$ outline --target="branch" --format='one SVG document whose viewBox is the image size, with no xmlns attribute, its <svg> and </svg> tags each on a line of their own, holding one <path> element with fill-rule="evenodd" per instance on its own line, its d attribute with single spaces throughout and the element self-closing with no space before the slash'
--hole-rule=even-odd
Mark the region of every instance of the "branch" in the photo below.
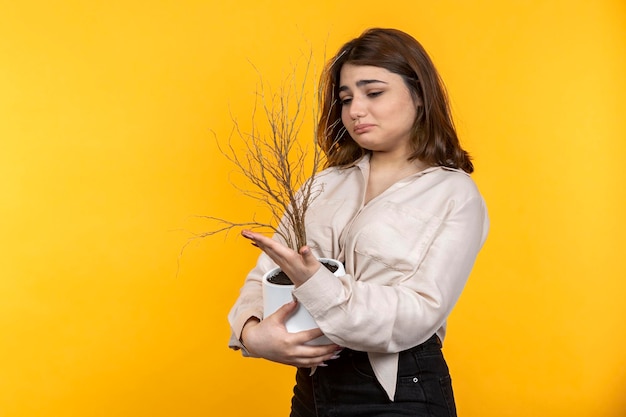
<svg viewBox="0 0 626 417">
<path fill-rule="evenodd" d="M 219 224 L 216 228 L 194 235 L 193 239 L 204 238 L 220 233 L 227 233 L 235 227 L 244 227 L 271 230 L 295 250 L 306 244 L 306 213 L 311 204 L 321 191 L 315 184 L 315 177 L 322 164 L 322 150 L 316 145 L 318 109 L 317 91 L 312 97 L 308 95 L 313 56 L 311 51 L 305 58 L 301 76 L 298 64 L 293 65 L 289 74 L 280 84 L 276 93 L 267 88 L 262 75 L 254 65 L 259 77 L 251 119 L 251 127 L 245 131 L 231 113 L 233 125 L 227 143 L 223 145 L 217 140 L 217 135 L 213 132 L 220 153 L 226 157 L 246 180 L 248 186 L 242 187 L 233 184 L 240 192 L 265 206 L 271 214 L 271 221 L 267 223 L 256 222 L 235 222 L 211 216 L 198 216 Z M 314 127 L 312 134 L 305 134 L 311 139 L 305 146 L 301 139 L 305 119 L 310 116 Z M 239 154 L 236 149 L 243 149 L 243 154 Z"/>
</svg>

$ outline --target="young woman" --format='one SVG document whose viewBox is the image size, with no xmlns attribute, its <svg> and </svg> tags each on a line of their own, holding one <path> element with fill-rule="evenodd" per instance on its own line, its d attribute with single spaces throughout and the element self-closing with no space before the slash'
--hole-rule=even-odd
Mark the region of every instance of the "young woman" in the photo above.
<svg viewBox="0 0 626 417">
<path fill-rule="evenodd" d="M 278 241 L 247 230 L 242 233 L 263 251 L 256 266 L 250 273 L 229 316 L 232 332 L 230 346 L 252 356 L 298 367 L 291 416 L 456 416 L 450 375 L 441 351 L 447 318 L 460 295 L 489 228 L 484 201 L 469 175 L 474 169 L 467 153 L 461 148 L 451 118 L 445 90 L 436 69 L 421 45 L 406 33 L 391 29 L 371 29 L 344 45 L 328 64 L 322 80 L 324 88 L 318 141 L 327 156 L 328 166 L 316 179 L 323 191 L 314 201 L 307 214 L 308 245 L 295 252 Z M 321 329 L 288 334 L 283 323 L 296 306 L 294 300 L 269 317 L 262 317 L 261 275 L 278 264 L 295 283 L 294 298 L 312 314 Z M 346 275 L 338 278 L 321 266 L 316 257 L 336 258 L 345 263 Z M 315 347 L 305 344 L 323 333 L 335 343 Z"/>
</svg>

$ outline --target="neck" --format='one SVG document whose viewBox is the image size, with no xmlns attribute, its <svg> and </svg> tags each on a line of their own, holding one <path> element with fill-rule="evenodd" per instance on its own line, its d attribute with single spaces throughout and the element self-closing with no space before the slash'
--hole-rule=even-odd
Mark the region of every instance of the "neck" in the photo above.
<svg viewBox="0 0 626 417">
<path fill-rule="evenodd" d="M 375 152 L 371 154 L 370 163 L 370 170 L 387 172 L 385 171 L 406 172 L 412 172 L 410 173 L 418 172 L 428 167 L 427 165 L 418 159 L 408 160 L 408 155 L 404 154 L 399 156 L 380 152 Z"/>
</svg>

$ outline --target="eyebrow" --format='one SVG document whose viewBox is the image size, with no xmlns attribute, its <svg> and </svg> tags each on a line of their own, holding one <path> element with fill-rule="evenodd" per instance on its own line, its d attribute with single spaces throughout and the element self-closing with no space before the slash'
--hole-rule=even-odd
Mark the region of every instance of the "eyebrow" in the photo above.
<svg viewBox="0 0 626 417">
<path fill-rule="evenodd" d="M 369 84 L 378 83 L 387 84 L 389 83 L 380 80 L 374 79 L 366 79 L 364 80 L 360 80 L 356 82 L 356 87 L 361 87 Z M 344 86 L 340 86 L 339 91 L 344 91 L 349 90 L 348 86 L 342 85 Z"/>
</svg>

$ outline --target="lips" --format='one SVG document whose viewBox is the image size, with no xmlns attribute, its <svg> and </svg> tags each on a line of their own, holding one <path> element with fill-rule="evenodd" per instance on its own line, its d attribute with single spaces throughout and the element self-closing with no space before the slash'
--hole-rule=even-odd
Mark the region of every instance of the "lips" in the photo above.
<svg viewBox="0 0 626 417">
<path fill-rule="evenodd" d="M 373 124 L 359 124 L 354 126 L 354 133 L 356 134 L 360 134 L 365 133 L 371 130 L 374 126 Z"/>
</svg>

